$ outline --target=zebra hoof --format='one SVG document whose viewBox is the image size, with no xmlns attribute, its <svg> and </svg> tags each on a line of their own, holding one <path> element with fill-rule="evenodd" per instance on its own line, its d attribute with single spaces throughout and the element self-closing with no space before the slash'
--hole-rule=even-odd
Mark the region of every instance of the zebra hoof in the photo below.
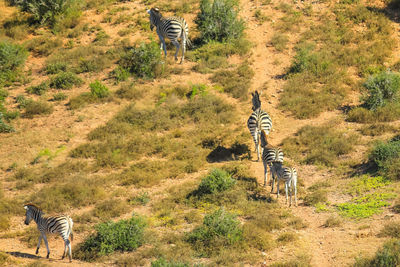
<svg viewBox="0 0 400 267">
<path fill-rule="evenodd" d="M 47 254 L 46 258 L 49 259 L 49 254 Z"/>
<path fill-rule="evenodd" d="M 35 253 L 36 254 L 40 253 L 39 252 L 39 249 L 37 249 Z"/>
</svg>

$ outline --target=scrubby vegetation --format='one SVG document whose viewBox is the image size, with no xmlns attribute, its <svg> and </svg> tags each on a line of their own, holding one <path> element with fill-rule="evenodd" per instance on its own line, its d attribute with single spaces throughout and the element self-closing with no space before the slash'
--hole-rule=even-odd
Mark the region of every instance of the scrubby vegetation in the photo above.
<svg viewBox="0 0 400 267">
<path fill-rule="evenodd" d="M 397 266 L 400 262 L 400 240 L 396 239 L 388 241 L 383 245 L 383 247 L 378 250 L 374 257 L 370 258 L 363 258 L 363 257 L 356 259 L 356 263 L 353 265 L 356 267 L 379 266 Z"/>
<path fill-rule="evenodd" d="M 94 260 L 99 256 L 106 255 L 116 251 L 131 251 L 136 249 L 142 245 L 144 241 L 144 229 L 146 225 L 144 220 L 140 217 L 135 216 L 129 219 L 116 222 L 117 223 L 111 222 L 103 223 L 96 226 L 96 233 L 86 239 L 83 244 L 81 244 L 74 254 L 76 258 L 88 261 Z"/>
</svg>

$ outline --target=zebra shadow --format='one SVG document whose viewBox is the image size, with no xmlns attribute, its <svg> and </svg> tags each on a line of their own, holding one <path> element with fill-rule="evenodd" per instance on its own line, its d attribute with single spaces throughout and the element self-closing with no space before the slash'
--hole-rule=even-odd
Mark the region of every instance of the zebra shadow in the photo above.
<svg viewBox="0 0 400 267">
<path fill-rule="evenodd" d="M 20 252 L 14 251 L 16 252 L 6 252 L 6 253 L 15 257 L 23 258 L 36 259 L 40 259 L 41 257 L 39 256 L 27 253 Z"/>
<path fill-rule="evenodd" d="M 245 159 L 245 158 L 249 159 L 250 157 L 250 151 L 249 147 L 245 144 L 241 144 L 237 142 L 236 142 L 229 148 L 227 148 L 219 145 L 215 148 L 207 155 L 206 160 L 211 163 L 238 160 Z"/>
</svg>

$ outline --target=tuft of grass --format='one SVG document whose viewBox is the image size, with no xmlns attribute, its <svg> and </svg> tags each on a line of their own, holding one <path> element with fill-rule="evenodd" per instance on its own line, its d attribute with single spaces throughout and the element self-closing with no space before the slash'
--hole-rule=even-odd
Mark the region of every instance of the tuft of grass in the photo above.
<svg viewBox="0 0 400 267">
<path fill-rule="evenodd" d="M 134 83 L 125 83 L 121 85 L 121 86 L 115 93 L 116 96 L 123 99 L 132 100 L 136 100 L 140 99 L 143 96 L 144 92 L 144 91 L 138 88 L 136 88 Z"/>
<path fill-rule="evenodd" d="M 379 236 L 395 238 L 399 239 L 400 237 L 400 223 L 398 222 L 391 222 L 387 224 L 380 230 Z"/>
<path fill-rule="evenodd" d="M 160 257 L 162 258 L 160 258 L 156 260 L 151 262 L 151 267 L 189 267 L 190 265 L 186 263 L 176 262 L 172 261 L 168 261 L 164 258 Z"/>
<path fill-rule="evenodd" d="M 275 33 L 272 37 L 270 42 L 272 46 L 274 46 L 277 51 L 282 52 L 287 49 L 287 44 L 289 40 L 287 35 L 279 33 Z"/>
<path fill-rule="evenodd" d="M 52 38 L 47 35 L 43 35 L 45 36 L 40 36 L 32 39 L 26 42 L 25 45 L 26 49 L 31 52 L 36 56 L 39 56 L 46 57 L 53 53 L 55 49 L 59 48 L 62 44 L 62 40 L 58 38 Z"/>
<path fill-rule="evenodd" d="M 281 234 L 280 234 L 278 238 L 277 239 L 278 242 L 286 244 L 287 243 L 296 241 L 298 239 L 295 233 L 291 232 L 285 232 Z"/>
<path fill-rule="evenodd" d="M 91 92 L 92 95 L 98 98 L 103 98 L 107 97 L 110 93 L 108 87 L 107 87 L 99 81 L 97 80 L 94 82 L 89 84 L 89 85 Z"/>
<path fill-rule="evenodd" d="M 127 213 L 127 208 L 128 206 L 126 202 L 119 199 L 109 199 L 111 200 L 106 200 L 97 204 L 94 209 L 93 212 L 93 216 L 99 217 L 98 218 L 102 221 L 107 221 L 113 218 L 121 216 L 123 214 Z"/>
<path fill-rule="evenodd" d="M 68 98 L 68 96 L 61 92 L 60 93 L 56 93 L 53 95 L 53 99 L 51 100 L 56 101 L 62 101 Z"/>
<path fill-rule="evenodd" d="M 304 197 L 304 204 L 310 206 L 314 206 L 319 203 L 323 203 L 327 201 L 327 192 L 324 190 L 319 189 L 309 194 Z"/>
<path fill-rule="evenodd" d="M 244 62 L 235 69 L 233 70 L 222 70 L 215 73 L 214 74 L 211 79 L 214 83 L 218 83 L 223 87 L 223 91 L 228 93 L 235 98 L 242 100 L 246 100 L 248 96 L 248 91 L 251 84 L 251 80 L 254 75 L 254 72 L 248 64 L 247 62 Z"/>
<path fill-rule="evenodd" d="M 295 137 L 289 137 L 284 139 L 282 143 L 284 151 L 291 157 L 299 158 L 302 163 L 323 165 L 328 166 L 335 166 L 337 161 L 337 157 L 351 152 L 358 139 L 356 135 L 343 132 L 338 130 L 335 130 L 328 124 L 321 126 L 304 126 L 297 132 Z"/>
<path fill-rule="evenodd" d="M 74 86 L 80 86 L 83 82 L 83 80 L 75 74 L 71 72 L 60 72 L 50 80 L 50 87 L 53 88 L 65 90 L 71 89 Z"/>
<path fill-rule="evenodd" d="M 367 125 L 363 126 L 360 130 L 360 131 L 363 135 L 374 136 L 379 136 L 387 132 L 396 132 L 397 130 L 397 128 L 393 126 L 388 124 L 378 123 L 373 123 L 375 124 Z"/>
<path fill-rule="evenodd" d="M 325 222 L 323 225 L 325 227 L 339 227 L 342 223 L 341 219 L 335 216 L 330 216 Z"/>
<path fill-rule="evenodd" d="M 24 117 L 31 118 L 32 118 L 36 115 L 51 114 L 53 111 L 53 106 L 50 104 L 46 102 L 40 101 L 30 101 L 26 103 L 25 108 Z"/>
<path fill-rule="evenodd" d="M 35 86 L 31 86 L 26 89 L 27 92 L 32 94 L 41 95 L 45 94 L 49 87 L 48 83 L 47 82 L 43 82 L 40 84 Z"/>
</svg>

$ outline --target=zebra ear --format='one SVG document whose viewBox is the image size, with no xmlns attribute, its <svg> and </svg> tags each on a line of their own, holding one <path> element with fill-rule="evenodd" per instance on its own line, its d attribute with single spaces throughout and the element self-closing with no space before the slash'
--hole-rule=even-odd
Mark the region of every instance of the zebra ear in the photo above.
<svg viewBox="0 0 400 267">
<path fill-rule="evenodd" d="M 24 205 L 24 209 L 28 210 L 28 206 L 26 205 Z"/>
</svg>

